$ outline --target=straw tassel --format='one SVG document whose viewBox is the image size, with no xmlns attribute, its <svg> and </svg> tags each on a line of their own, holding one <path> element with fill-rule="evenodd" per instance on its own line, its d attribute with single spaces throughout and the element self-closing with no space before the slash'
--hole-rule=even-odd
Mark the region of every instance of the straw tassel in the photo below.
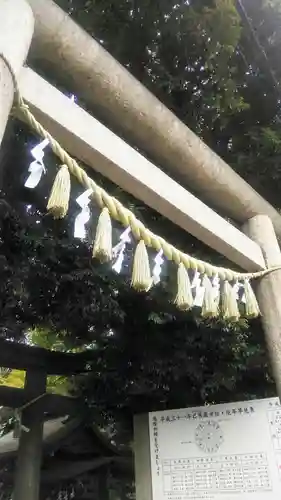
<svg viewBox="0 0 281 500">
<path fill-rule="evenodd" d="M 224 281 L 222 294 L 221 301 L 221 305 L 222 315 L 224 319 L 232 321 L 237 321 L 240 317 L 240 315 L 237 300 L 237 296 L 236 292 L 233 287 L 228 281 Z"/>
<path fill-rule="evenodd" d="M 215 296 L 215 291 L 209 278 L 206 274 L 203 280 L 203 286 L 205 289 L 204 297 L 202 307 L 201 315 L 205 318 L 214 318 L 218 316 L 219 312 L 219 298 Z"/>
<path fill-rule="evenodd" d="M 255 318 L 259 316 L 260 316 L 260 311 L 257 300 L 249 280 L 246 279 L 244 283 L 245 299 L 245 314 L 247 318 Z"/>
<path fill-rule="evenodd" d="M 93 249 L 93 254 L 92 252 L 93 257 L 98 259 L 102 262 L 109 262 L 112 258 L 112 226 L 111 219 L 108 208 L 104 207 L 99 217 Z"/>
<path fill-rule="evenodd" d="M 192 293 L 190 280 L 188 272 L 186 268 L 183 263 L 180 263 L 178 267 L 177 276 L 177 288 L 178 286 L 177 294 L 175 299 L 175 303 L 178 308 L 183 311 L 191 309 L 193 304 L 193 297 Z"/>
<path fill-rule="evenodd" d="M 47 210 L 52 214 L 55 219 L 61 219 L 65 217 L 67 213 L 68 209 L 70 196 L 71 184 L 70 176 L 68 168 L 66 165 L 62 165 L 59 170 L 55 178 L 47 206 Z"/>
<path fill-rule="evenodd" d="M 131 285 L 134 289 L 141 292 L 148 291 L 152 284 L 152 279 L 150 269 L 149 259 L 146 247 L 144 241 L 140 240 L 136 248 L 134 257 L 133 266 Z"/>
</svg>

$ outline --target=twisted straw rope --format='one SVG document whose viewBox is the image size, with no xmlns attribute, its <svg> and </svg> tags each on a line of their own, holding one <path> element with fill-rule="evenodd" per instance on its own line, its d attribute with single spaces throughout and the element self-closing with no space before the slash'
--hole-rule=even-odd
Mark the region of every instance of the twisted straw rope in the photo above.
<svg viewBox="0 0 281 500">
<path fill-rule="evenodd" d="M 143 240 L 146 246 L 152 248 L 158 252 L 162 249 L 167 259 L 173 261 L 178 265 L 181 263 L 188 269 L 193 269 L 210 277 L 218 275 L 220 279 L 229 281 L 241 279 L 242 280 L 259 278 L 271 272 L 281 269 L 281 266 L 277 266 L 253 273 L 241 273 L 226 268 L 215 266 L 204 261 L 195 258 L 179 250 L 168 242 L 163 238 L 155 234 L 145 227 L 143 223 L 137 219 L 133 213 L 122 205 L 116 198 L 111 196 L 92 179 L 86 173 L 78 164 L 60 145 L 44 127 L 38 122 L 21 96 L 15 74 L 9 62 L 4 55 L 0 53 L 0 58 L 3 59 L 11 74 L 14 86 L 16 110 L 21 114 L 24 119 L 38 135 L 49 140 L 50 147 L 54 153 L 69 169 L 70 173 L 76 177 L 80 183 L 87 189 L 92 189 L 94 197 L 98 205 L 102 208 L 107 207 L 112 218 L 118 221 L 125 227 L 130 227 L 134 236 L 138 240 Z"/>
</svg>

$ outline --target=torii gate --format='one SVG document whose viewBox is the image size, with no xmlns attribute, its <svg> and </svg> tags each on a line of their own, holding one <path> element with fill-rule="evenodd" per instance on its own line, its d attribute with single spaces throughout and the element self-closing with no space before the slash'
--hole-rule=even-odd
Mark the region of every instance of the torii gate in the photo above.
<svg viewBox="0 0 281 500">
<path fill-rule="evenodd" d="M 0 143 L 3 136 L 12 106 L 15 87 L 14 75 L 18 82 L 21 93 L 38 119 L 60 142 L 67 150 L 178 225 L 247 271 L 257 271 L 269 267 L 281 265 L 281 254 L 275 232 L 281 236 L 281 217 L 275 209 L 259 195 L 154 97 L 107 53 L 50 0 L 0 0 Z M 51 67 L 70 73 L 76 91 L 80 89 L 88 102 L 95 105 L 99 114 L 107 117 L 112 124 L 122 125 L 124 133 L 150 155 L 156 163 L 164 165 L 180 176 L 183 183 L 187 182 L 204 199 L 243 225 L 240 231 L 228 222 L 158 168 L 98 121 L 79 107 L 28 67 L 23 67 L 32 42 L 31 58 L 45 58 Z M 278 293 L 281 288 L 281 270 L 277 270 L 259 279 L 257 293 L 273 373 L 279 398 L 281 395 L 281 300 Z M 42 426 L 39 426 L 32 445 L 29 449 L 29 461 L 24 465 L 26 476 L 24 480 L 23 470 L 17 470 L 14 500 L 26 500 L 24 484 L 30 481 L 39 484 L 39 468 L 31 466 L 42 440 Z M 31 488 L 29 500 L 38 500 L 38 488 Z M 24 463 L 24 443 L 22 443 L 20 464 Z M 9 61 L 13 71 L 12 75 L 5 61 Z"/>
</svg>

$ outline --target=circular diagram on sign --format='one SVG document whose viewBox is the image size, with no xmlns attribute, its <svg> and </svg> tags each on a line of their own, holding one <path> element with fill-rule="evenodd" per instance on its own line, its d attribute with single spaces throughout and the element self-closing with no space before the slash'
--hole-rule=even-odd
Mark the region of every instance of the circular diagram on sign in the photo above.
<svg viewBox="0 0 281 500">
<path fill-rule="evenodd" d="M 195 441 L 200 450 L 204 451 L 206 453 L 212 453 L 217 452 L 224 440 L 223 434 L 222 430 L 220 426 L 217 422 L 210 420 L 200 423 L 197 427 L 195 431 Z"/>
</svg>

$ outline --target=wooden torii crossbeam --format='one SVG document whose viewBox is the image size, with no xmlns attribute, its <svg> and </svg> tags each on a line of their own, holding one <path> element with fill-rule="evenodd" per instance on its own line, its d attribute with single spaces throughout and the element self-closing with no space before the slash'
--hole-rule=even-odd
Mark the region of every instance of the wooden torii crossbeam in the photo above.
<svg viewBox="0 0 281 500">
<path fill-rule="evenodd" d="M 18 82 L 22 93 L 38 118 L 62 143 L 68 151 L 83 160 L 172 221 L 227 257 L 235 263 L 247 270 L 256 270 L 281 265 L 281 255 L 270 215 L 279 234 L 281 234 L 281 215 L 213 153 L 150 94 L 146 95 L 142 87 L 103 50 L 99 50 L 94 46 L 100 73 L 91 61 L 91 39 L 86 35 L 50 0 L 0 0 L 0 144 L 4 133 L 13 102 L 15 88 Z M 35 12 L 35 36 L 32 53 L 42 57 L 46 56 L 53 67 L 65 69 L 62 60 L 66 61 L 66 68 L 77 83 L 82 74 L 87 81 L 86 96 L 96 95 L 101 102 L 105 92 L 111 103 L 115 92 L 116 105 L 112 107 L 111 117 L 116 122 L 122 120 L 125 131 L 136 129 L 133 119 L 138 113 L 138 125 L 143 137 L 139 139 L 143 149 L 153 157 L 158 164 L 180 167 L 182 176 L 204 197 L 245 226 L 240 231 L 217 214 L 129 146 L 88 114 L 65 98 L 62 94 L 32 71 L 23 67 L 29 51 L 34 32 L 34 16 L 30 4 Z M 39 500 L 40 464 L 43 424 L 43 408 L 39 408 L 33 413 L 31 407 L 26 410 L 23 423 L 30 429 L 30 433 L 23 433 L 20 442 L 13 500 Z M 258 283 L 257 292 L 272 369 L 276 384 L 278 395 L 281 395 L 281 272 L 277 270 L 262 278 Z M 46 372 L 29 371 L 27 377 L 25 389 L 31 399 L 43 393 L 46 387 Z M 71 63 L 81 58 L 80 71 L 74 76 L 75 66 L 71 67 Z M 130 100 L 126 100 L 124 92 L 120 90 L 120 81 L 125 82 Z M 77 39 L 87 45 L 87 50 L 77 50 Z M 145 118 L 138 106 L 141 102 L 145 111 Z M 115 68 L 111 75 L 105 72 L 110 68 Z M 46 46 L 55 50 L 43 52 Z M 11 65 L 12 74 L 6 64 L 5 60 Z M 101 76 L 107 80 L 104 88 Z M 162 116 L 162 135 L 159 125 Z M 70 40 L 74 33 L 78 38 Z M 58 46 L 59 41 L 64 42 L 62 47 Z M 120 92 L 116 100 L 116 88 Z M 136 89 L 142 98 L 138 99 Z M 189 170 L 184 170 L 185 162 Z M 95 83 L 100 93 L 96 92 Z"/>
<path fill-rule="evenodd" d="M 88 370 L 87 366 L 91 361 L 92 357 L 90 352 L 74 354 L 51 351 L 38 347 L 0 340 L 0 366 L 4 368 L 16 369 L 51 375 L 69 375 L 80 374 Z M 42 394 L 43 397 L 39 399 L 33 405 L 33 409 L 45 412 L 51 415 L 56 416 L 73 415 L 81 413 L 84 407 L 83 402 L 77 398 L 47 393 L 45 389 Z M 0 388 L 0 406 L 16 409 L 28 406 L 30 398 L 27 390 L 3 385 Z"/>
</svg>

